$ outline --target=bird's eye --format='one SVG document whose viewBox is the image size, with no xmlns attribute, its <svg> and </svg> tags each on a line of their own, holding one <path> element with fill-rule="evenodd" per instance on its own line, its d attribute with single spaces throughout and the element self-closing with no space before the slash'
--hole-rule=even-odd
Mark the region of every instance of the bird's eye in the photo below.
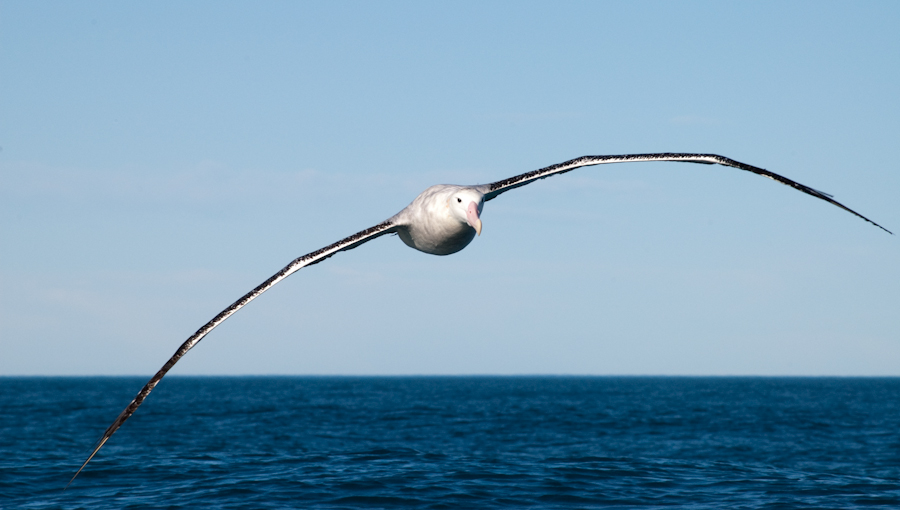
<svg viewBox="0 0 900 510">
<path fill-rule="evenodd" d="M 462 201 L 461 198 L 457 197 L 458 204 L 459 203 L 463 202 Z"/>
</svg>

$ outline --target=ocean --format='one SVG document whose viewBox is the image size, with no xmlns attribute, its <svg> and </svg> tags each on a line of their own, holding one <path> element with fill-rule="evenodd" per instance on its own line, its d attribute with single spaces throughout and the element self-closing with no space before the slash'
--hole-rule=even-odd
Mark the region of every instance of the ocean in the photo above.
<svg viewBox="0 0 900 510">
<path fill-rule="evenodd" d="M 102 433 L 145 382 L 147 377 L 0 377 L 0 508 L 48 509 L 53 508 L 127 509 L 150 508 L 429 508 L 666 508 L 705 509 L 900 508 L 900 378 L 639 377 L 171 377 L 164 379 L 138 412 L 121 428 L 67 490 L 63 489 Z"/>
</svg>

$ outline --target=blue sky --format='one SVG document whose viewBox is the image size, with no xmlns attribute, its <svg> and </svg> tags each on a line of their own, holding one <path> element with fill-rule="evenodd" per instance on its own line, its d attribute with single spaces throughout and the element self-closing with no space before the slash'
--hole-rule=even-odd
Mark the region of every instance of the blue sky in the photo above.
<svg viewBox="0 0 900 510">
<path fill-rule="evenodd" d="M 3 2 L 0 11 L 0 374 L 151 374 L 198 326 L 291 260 L 392 216 L 432 183 L 486 183 L 582 155 L 675 151 L 716 153 L 771 170 L 823 191 L 895 232 L 900 232 L 900 36 L 900 3 L 801 2 L 431 3 L 111 3 Z M 377 240 L 291 276 L 208 335 L 172 372 L 185 374 L 636 374 L 900 375 L 900 240 L 828 204 L 757 176 L 721 167 L 658 163 L 591 167 L 518 189 L 485 205 L 483 235 L 456 256 L 436 257 L 411 250 L 394 237 Z"/>
</svg>

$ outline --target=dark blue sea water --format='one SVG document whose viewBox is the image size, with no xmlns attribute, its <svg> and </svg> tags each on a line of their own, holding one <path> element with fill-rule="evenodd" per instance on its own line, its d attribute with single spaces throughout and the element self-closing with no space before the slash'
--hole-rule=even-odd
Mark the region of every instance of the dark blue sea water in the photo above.
<svg viewBox="0 0 900 510">
<path fill-rule="evenodd" d="M 122 428 L 66 492 L 61 491 L 100 435 L 144 383 L 146 378 L 0 378 L 0 508 L 692 508 L 900 508 L 900 379 L 852 378 L 509 377 L 171 377 L 164 380 L 140 410 Z"/>
</svg>

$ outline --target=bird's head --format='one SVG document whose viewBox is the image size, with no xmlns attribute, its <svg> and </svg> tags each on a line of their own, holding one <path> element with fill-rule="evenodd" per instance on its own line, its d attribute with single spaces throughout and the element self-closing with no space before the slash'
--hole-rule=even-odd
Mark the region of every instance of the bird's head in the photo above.
<svg viewBox="0 0 900 510">
<path fill-rule="evenodd" d="M 467 224 L 476 230 L 476 234 L 480 235 L 482 228 L 482 223 L 480 217 L 484 202 L 484 195 L 478 191 L 462 188 L 453 193 L 449 199 L 449 206 L 452 215 L 462 223 Z"/>
</svg>

